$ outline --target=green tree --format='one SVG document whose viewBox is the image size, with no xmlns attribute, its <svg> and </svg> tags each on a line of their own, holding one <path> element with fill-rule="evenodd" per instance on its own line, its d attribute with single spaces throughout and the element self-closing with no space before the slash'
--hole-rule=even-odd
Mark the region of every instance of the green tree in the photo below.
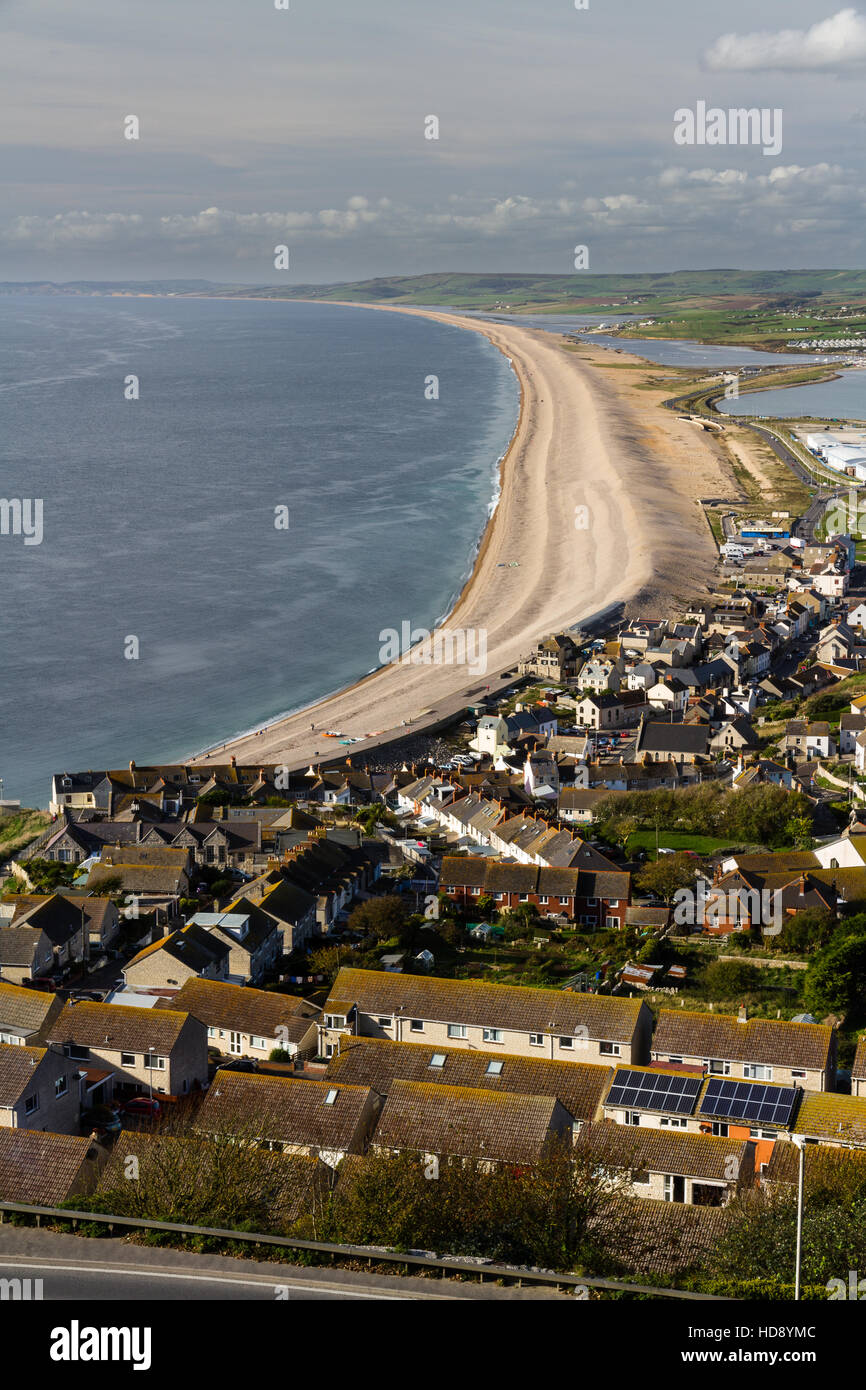
<svg viewBox="0 0 866 1390">
<path fill-rule="evenodd" d="M 858 932 L 832 941 L 814 956 L 805 974 L 803 989 L 803 1001 L 806 1009 L 819 1017 L 832 1013 L 846 1014 L 866 996 L 866 931 L 862 926 Z M 858 919 L 850 919 L 849 925 Z"/>
<path fill-rule="evenodd" d="M 700 862 L 693 856 L 683 853 L 662 855 L 655 861 L 645 865 L 636 878 L 637 885 L 644 892 L 660 896 L 666 903 L 670 903 L 678 889 L 694 887 L 697 868 Z"/>
<path fill-rule="evenodd" d="M 405 924 L 407 913 L 402 899 L 394 895 L 371 898 L 355 907 L 349 917 L 349 929 L 365 936 L 372 936 L 379 940 L 386 940 L 401 933 Z"/>
</svg>

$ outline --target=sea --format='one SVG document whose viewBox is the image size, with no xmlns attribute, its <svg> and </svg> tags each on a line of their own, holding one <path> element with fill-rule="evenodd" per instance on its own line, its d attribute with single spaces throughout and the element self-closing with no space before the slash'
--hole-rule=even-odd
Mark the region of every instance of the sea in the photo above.
<svg viewBox="0 0 866 1390">
<path fill-rule="evenodd" d="M 282 301 L 29 295 L 0 298 L 0 499 L 26 505 L 0 514 L 0 687 L 0 795 L 33 807 L 48 804 L 51 773 L 175 760 L 310 704 L 378 667 L 386 629 L 432 627 L 448 612 L 468 576 L 498 492 L 499 463 L 515 430 L 519 409 L 518 384 L 504 356 L 482 336 L 420 318 L 356 308 Z"/>
</svg>

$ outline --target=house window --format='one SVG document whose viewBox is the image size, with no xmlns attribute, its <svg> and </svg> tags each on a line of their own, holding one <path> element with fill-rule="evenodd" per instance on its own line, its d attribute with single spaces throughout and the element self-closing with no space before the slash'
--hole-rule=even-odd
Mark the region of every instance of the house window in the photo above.
<svg viewBox="0 0 866 1390">
<path fill-rule="evenodd" d="M 606 1056 L 621 1056 L 621 1048 L 619 1044 L 602 1041 L 599 1046 L 600 1054 Z"/>
<path fill-rule="evenodd" d="M 631 1126 L 639 1126 L 641 1123 L 641 1119 L 640 1112 L 634 1111 L 625 1111 L 623 1114 L 623 1124 Z"/>
<path fill-rule="evenodd" d="M 431 1057 L 428 1066 L 433 1069 L 440 1069 L 444 1068 L 446 1061 L 446 1055 L 441 1053 L 434 1053 Z"/>
<path fill-rule="evenodd" d="M 457 1039 L 466 1039 L 467 1035 L 467 1029 L 465 1025 L 455 1024 L 449 1024 L 447 1027 L 447 1037 Z"/>
<path fill-rule="evenodd" d="M 606 926 L 611 929 L 619 929 L 620 925 L 620 918 L 617 916 L 607 916 L 606 921 Z"/>
<path fill-rule="evenodd" d="M 410 1019 L 410 1032 L 424 1032 L 424 1021 L 417 1019 Z"/>
<path fill-rule="evenodd" d="M 344 1027 L 346 1022 L 346 1016 L 332 1014 L 325 1017 L 325 1027 L 335 1029 Z"/>
<path fill-rule="evenodd" d="M 377 1024 L 381 1027 L 388 1028 L 392 1026 L 392 1018 L 388 1016 L 377 1017 Z"/>
<path fill-rule="evenodd" d="M 538 1047 L 544 1045 L 544 1038 L 542 1034 L 538 1033 L 529 1033 L 529 1045 Z"/>
<path fill-rule="evenodd" d="M 25 1114 L 31 1114 L 39 1109 L 39 1100 L 38 1093 L 25 1098 Z"/>
<path fill-rule="evenodd" d="M 805 1079 L 807 1074 L 805 1070 L 801 1069 L 791 1070 L 791 1077 L 795 1079 Z"/>
<path fill-rule="evenodd" d="M 262 1037 L 258 1037 L 250 1035 L 250 1045 L 255 1048 L 260 1049 L 264 1049 L 266 1045 L 266 1040 Z"/>
<path fill-rule="evenodd" d="M 574 1043 L 574 1039 L 569 1036 L 560 1036 L 558 1040 L 560 1048 L 568 1050 L 573 1049 Z"/>
<path fill-rule="evenodd" d="M 334 1105 L 339 1093 L 337 1089 L 330 1089 L 327 1094 L 324 1101 L 325 1105 Z"/>
<path fill-rule="evenodd" d="M 529 894 L 519 894 L 519 903 L 527 903 L 529 900 Z"/>
<path fill-rule="evenodd" d="M 144 1066 L 151 1070 L 165 1070 L 166 1066 L 166 1058 L 155 1054 L 145 1054 L 143 1061 Z"/>
<path fill-rule="evenodd" d="M 492 1060 L 488 1063 L 485 1074 L 497 1076 L 502 1074 L 504 1063 L 498 1060 Z"/>
<path fill-rule="evenodd" d="M 68 1090 L 68 1078 L 64 1075 L 55 1079 L 55 1097 L 59 1098 L 67 1094 Z"/>
<path fill-rule="evenodd" d="M 730 1075 L 731 1065 L 729 1061 L 725 1060 L 709 1060 L 707 1064 L 710 1074 L 717 1075 Z"/>
<path fill-rule="evenodd" d="M 471 888 L 471 894 L 474 896 L 479 896 L 481 892 L 480 887 L 476 886 Z"/>
<path fill-rule="evenodd" d="M 549 897 L 546 895 L 540 895 L 539 901 L 541 905 L 547 905 L 549 902 Z"/>
<path fill-rule="evenodd" d="M 63 1047 L 65 1055 L 74 1060 L 89 1060 L 90 1056 L 90 1048 L 68 1044 Z"/>
<path fill-rule="evenodd" d="M 495 1028 L 483 1028 L 483 1041 L 490 1043 L 501 1043 L 503 1040 L 503 1033 L 501 1029 Z"/>
<path fill-rule="evenodd" d="M 687 1129 L 687 1120 L 685 1117 L 671 1116 L 662 1116 L 660 1119 L 660 1126 L 665 1127 L 679 1129 Z"/>
<path fill-rule="evenodd" d="M 632 1184 L 637 1185 L 648 1185 L 650 1181 L 650 1174 L 648 1170 L 637 1170 L 632 1172 L 631 1177 Z"/>
<path fill-rule="evenodd" d="M 136 1062 L 136 1054 L 129 1052 L 122 1052 L 121 1055 L 120 1062 L 121 1066 L 134 1066 Z"/>
<path fill-rule="evenodd" d="M 751 1139 L 764 1139 L 775 1140 L 778 1136 L 776 1132 L 772 1131 L 757 1129 L 750 1129 L 749 1134 Z"/>
<path fill-rule="evenodd" d="M 713 1122 L 711 1131 L 713 1136 L 718 1137 L 728 1137 L 729 1128 L 727 1123 L 723 1122 Z"/>
<path fill-rule="evenodd" d="M 746 1063 L 743 1067 L 743 1074 L 744 1078 L 762 1081 L 772 1081 L 772 1068 L 768 1066 L 757 1064 Z"/>
</svg>

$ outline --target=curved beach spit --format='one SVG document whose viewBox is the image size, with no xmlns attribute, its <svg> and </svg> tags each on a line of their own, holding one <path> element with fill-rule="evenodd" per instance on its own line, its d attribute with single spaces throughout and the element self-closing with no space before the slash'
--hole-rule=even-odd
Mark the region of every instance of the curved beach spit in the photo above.
<svg viewBox="0 0 866 1390">
<path fill-rule="evenodd" d="M 486 675 L 463 664 L 389 664 L 338 693 L 264 728 L 192 757 L 193 762 L 283 763 L 289 767 L 350 755 L 357 766 L 377 739 L 418 731 L 507 671 L 541 637 L 573 625 L 615 601 L 640 599 L 645 612 L 669 612 L 707 585 L 718 553 L 696 499 L 730 485 L 717 445 L 697 427 L 656 408 L 665 391 L 635 389 L 653 373 L 635 358 L 584 345 L 575 350 L 558 335 L 510 324 L 491 323 L 442 312 L 370 305 L 363 307 L 419 315 L 486 336 L 510 361 L 521 386 L 520 419 L 502 467 L 501 498 L 486 530 L 472 575 L 440 632 L 485 634 Z M 322 731 L 337 730 L 362 741 L 347 749 Z M 380 634 L 370 631 L 371 663 L 376 660 Z M 416 628 L 418 618 L 407 612 L 404 618 Z"/>
</svg>

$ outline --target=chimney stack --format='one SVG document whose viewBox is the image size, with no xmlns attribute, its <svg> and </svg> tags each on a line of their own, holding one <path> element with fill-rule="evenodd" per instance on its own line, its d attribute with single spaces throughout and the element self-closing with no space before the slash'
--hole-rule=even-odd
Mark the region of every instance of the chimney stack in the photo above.
<svg viewBox="0 0 866 1390">
<path fill-rule="evenodd" d="M 746 1023 L 748 1020 L 747 1007 L 744 1005 L 740 1005 L 738 1012 L 738 1023 Z"/>
</svg>

